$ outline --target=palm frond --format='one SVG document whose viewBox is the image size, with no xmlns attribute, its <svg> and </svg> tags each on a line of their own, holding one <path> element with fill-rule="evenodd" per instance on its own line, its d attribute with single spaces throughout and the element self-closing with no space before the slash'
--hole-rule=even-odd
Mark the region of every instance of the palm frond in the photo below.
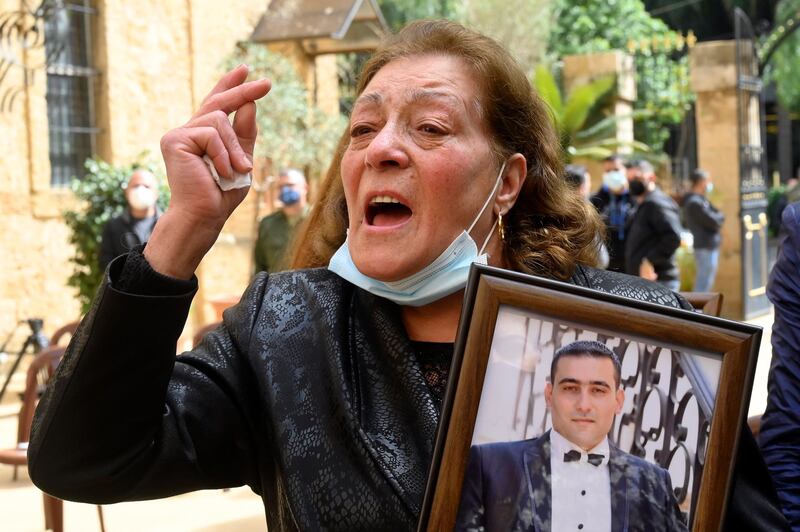
<svg viewBox="0 0 800 532">
<path fill-rule="evenodd" d="M 568 96 L 564 108 L 562 123 L 563 129 L 571 135 L 581 130 L 589 114 L 595 106 L 616 84 L 616 76 L 604 76 L 584 85 L 579 86 L 573 89 Z"/>
<path fill-rule="evenodd" d="M 552 74 L 544 65 L 538 65 L 535 71 L 534 80 L 534 86 L 539 95 L 546 104 L 550 107 L 556 127 L 560 129 L 561 120 L 564 110 L 560 91 Z"/>
</svg>

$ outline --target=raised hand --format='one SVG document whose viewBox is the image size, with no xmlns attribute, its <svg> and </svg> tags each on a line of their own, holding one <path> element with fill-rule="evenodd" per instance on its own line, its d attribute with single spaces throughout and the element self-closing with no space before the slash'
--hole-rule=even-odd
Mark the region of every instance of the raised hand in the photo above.
<svg viewBox="0 0 800 532">
<path fill-rule="evenodd" d="M 267 94 L 271 86 L 268 79 L 245 82 L 248 72 L 247 67 L 243 65 L 226 74 L 204 100 L 195 115 L 183 126 L 170 131 L 161 139 L 161 148 L 166 166 L 171 194 L 169 210 L 159 220 L 145 249 L 145 257 L 154 269 L 164 274 L 189 279 L 202 258 L 215 241 L 228 217 L 247 195 L 247 188 L 222 191 L 214 181 L 202 157 L 207 154 L 211 158 L 218 173 L 223 178 L 231 178 L 233 170 L 243 173 L 251 171 L 253 152 L 257 133 L 255 101 Z M 231 113 L 235 113 L 232 125 L 228 117 Z"/>
</svg>

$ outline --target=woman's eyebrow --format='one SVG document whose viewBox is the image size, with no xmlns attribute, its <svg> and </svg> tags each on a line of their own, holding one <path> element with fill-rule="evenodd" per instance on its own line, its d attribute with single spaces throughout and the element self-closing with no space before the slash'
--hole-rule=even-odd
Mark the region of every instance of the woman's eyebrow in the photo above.
<svg viewBox="0 0 800 532">
<path fill-rule="evenodd" d="M 433 89 L 415 89 L 409 94 L 408 101 L 411 103 L 421 103 L 433 100 L 446 100 L 452 105 L 458 107 L 463 107 L 463 102 L 457 97 L 450 92 Z"/>
<path fill-rule="evenodd" d="M 354 103 L 353 108 L 360 105 L 372 104 L 373 105 L 380 105 L 383 101 L 382 95 L 376 92 L 369 93 L 365 93 L 358 97 Z"/>
</svg>

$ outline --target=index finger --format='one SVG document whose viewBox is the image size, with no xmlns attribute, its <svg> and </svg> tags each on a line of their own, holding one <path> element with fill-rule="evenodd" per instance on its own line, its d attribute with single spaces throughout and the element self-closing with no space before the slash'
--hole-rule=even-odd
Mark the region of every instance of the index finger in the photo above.
<svg viewBox="0 0 800 532">
<path fill-rule="evenodd" d="M 203 103 L 195 114 L 195 117 L 203 115 L 213 111 L 221 110 L 228 114 L 233 113 L 246 103 L 255 101 L 266 95 L 269 91 L 271 87 L 271 83 L 269 79 L 264 79 L 248 82 L 228 89 L 216 94 L 210 95 Z"/>
<path fill-rule="evenodd" d="M 226 90 L 242 84 L 246 79 L 250 70 L 245 64 L 241 64 L 228 72 L 221 78 L 210 92 L 206 96 L 201 103 L 201 107 L 211 97 Z"/>
</svg>

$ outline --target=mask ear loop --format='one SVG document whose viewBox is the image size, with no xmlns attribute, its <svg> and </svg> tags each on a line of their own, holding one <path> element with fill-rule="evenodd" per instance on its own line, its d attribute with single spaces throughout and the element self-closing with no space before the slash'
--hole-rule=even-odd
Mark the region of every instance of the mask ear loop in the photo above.
<svg viewBox="0 0 800 532">
<path fill-rule="evenodd" d="M 472 230 L 493 198 L 502 180 L 502 178 L 507 161 L 504 161 L 502 165 L 495 184 L 493 188 L 482 207 L 479 213 L 466 232 L 470 234 Z M 497 226 L 498 220 L 496 219 L 486 237 L 478 253 L 479 255 L 483 253 Z"/>
<path fill-rule="evenodd" d="M 484 251 L 493 234 L 498 223 L 498 219 L 496 219 L 491 228 L 478 253 L 479 255 L 483 254 Z"/>
</svg>

